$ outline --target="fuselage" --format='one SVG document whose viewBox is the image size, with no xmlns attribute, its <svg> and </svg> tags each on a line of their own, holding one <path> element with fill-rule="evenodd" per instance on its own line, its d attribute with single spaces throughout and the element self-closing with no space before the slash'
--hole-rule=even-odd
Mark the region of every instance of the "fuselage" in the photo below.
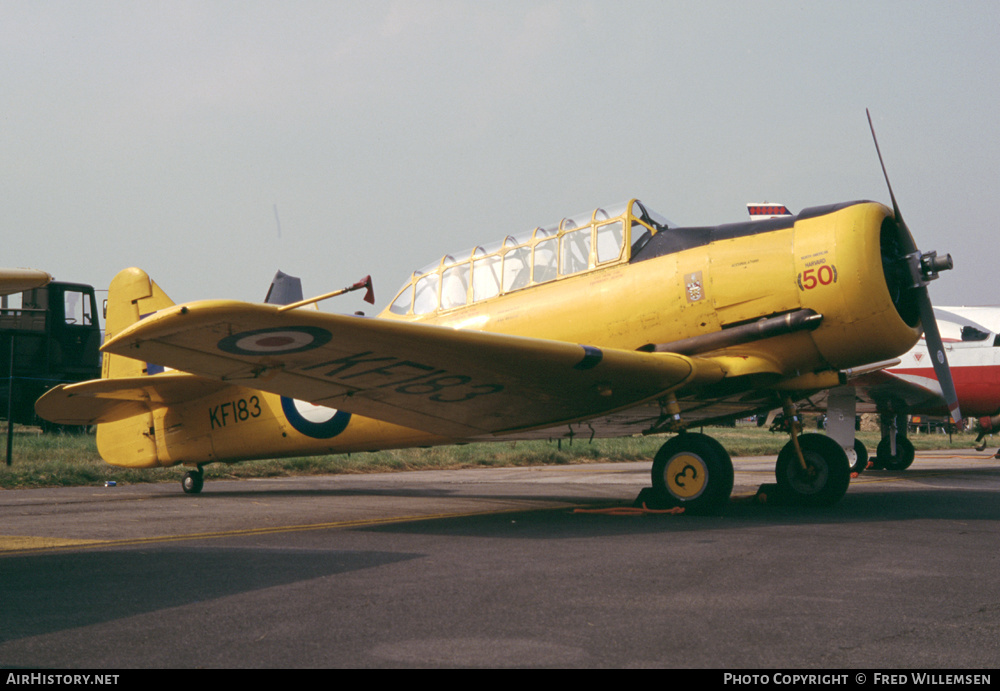
<svg viewBox="0 0 1000 691">
<path fill-rule="evenodd" d="M 893 271 L 882 264 L 895 227 L 891 211 L 879 203 L 861 202 L 807 210 L 793 217 L 702 228 L 677 228 L 661 222 L 634 200 L 615 212 L 597 211 L 487 247 L 445 258 L 413 276 L 378 317 L 633 351 L 712 334 L 767 318 L 809 309 L 822 318 L 818 327 L 703 353 L 723 372 L 710 390 L 694 386 L 677 394 L 683 410 L 704 409 L 703 418 L 713 416 L 708 399 L 727 398 L 726 413 L 759 406 L 746 392 L 809 389 L 820 375 L 901 355 L 918 340 L 920 323 Z M 114 464 L 149 466 L 425 446 L 462 441 L 326 408 L 313 409 L 276 395 L 238 387 L 227 387 L 195 401 L 155 408 L 147 419 L 141 416 L 100 426 L 98 441 L 103 457 Z"/>
<path fill-rule="evenodd" d="M 482 299 L 475 298 L 475 269 L 492 256 L 444 257 L 438 265 L 416 273 L 379 318 L 404 319 L 440 325 L 633 350 L 716 332 L 767 317 L 810 308 L 823 316 L 821 327 L 805 335 L 732 349 L 732 353 L 772 359 L 783 373 L 852 367 L 895 356 L 912 345 L 920 335 L 914 307 L 900 304 L 899 286 L 888 286 L 882 259 L 885 223 L 892 213 L 880 203 L 862 202 L 802 211 L 798 216 L 702 228 L 651 227 L 629 212 L 623 215 L 626 228 L 619 255 L 602 265 L 592 248 L 587 269 L 546 271 L 541 281 L 530 281 Z M 447 275 L 462 267 L 474 277 L 460 284 L 461 304 L 445 301 Z M 539 254 L 539 240 L 526 238 L 512 248 Z M 441 297 L 420 300 L 421 282 L 436 286 Z M 494 253 L 505 260 L 504 249 Z"/>
</svg>

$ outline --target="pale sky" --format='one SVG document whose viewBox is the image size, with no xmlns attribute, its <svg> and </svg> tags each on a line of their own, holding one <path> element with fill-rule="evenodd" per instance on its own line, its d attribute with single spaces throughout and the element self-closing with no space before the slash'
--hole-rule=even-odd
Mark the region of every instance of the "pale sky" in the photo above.
<svg viewBox="0 0 1000 691">
<path fill-rule="evenodd" d="M 94 1 L 0 0 L 0 187 L 5 266 L 28 266 L 104 289 L 119 269 L 142 266 L 177 303 L 210 297 L 261 301 L 276 269 L 300 276 L 307 296 L 346 286 L 371 273 L 381 309 L 413 270 L 447 254 L 635 197 L 679 225 L 703 225 L 745 220 L 747 201 L 781 201 L 793 209 L 859 199 L 890 202 L 864 114 L 870 107 L 896 198 L 921 250 L 952 254 L 957 268 L 930 286 L 935 305 L 998 304 L 996 200 L 1000 199 L 1000 3 L 990 2 L 858 2 L 472 1 Z M 323 309 L 346 312 L 366 308 L 357 295 L 325 303 Z"/>
</svg>

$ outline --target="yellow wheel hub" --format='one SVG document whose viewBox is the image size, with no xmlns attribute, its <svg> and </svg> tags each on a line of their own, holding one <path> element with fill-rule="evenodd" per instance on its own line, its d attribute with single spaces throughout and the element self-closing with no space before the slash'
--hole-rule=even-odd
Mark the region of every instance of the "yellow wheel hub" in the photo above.
<svg viewBox="0 0 1000 691">
<path fill-rule="evenodd" d="M 668 489 L 675 496 L 682 499 L 692 499 L 700 495 L 705 489 L 708 478 L 707 466 L 701 457 L 688 453 L 681 453 L 671 458 L 665 467 L 665 482 Z"/>
</svg>

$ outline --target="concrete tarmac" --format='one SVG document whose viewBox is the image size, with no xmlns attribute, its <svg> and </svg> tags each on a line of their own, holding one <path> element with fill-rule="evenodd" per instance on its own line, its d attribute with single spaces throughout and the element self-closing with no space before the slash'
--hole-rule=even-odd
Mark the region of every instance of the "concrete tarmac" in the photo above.
<svg viewBox="0 0 1000 691">
<path fill-rule="evenodd" d="M 922 452 L 905 472 L 868 471 L 854 480 L 844 500 L 824 510 L 784 507 L 752 500 L 758 486 L 773 482 L 774 458 L 737 458 L 734 500 L 713 515 L 619 515 L 592 510 L 628 506 L 649 480 L 648 462 L 207 482 L 202 495 L 184 495 L 177 484 L 0 491 L 0 666 L 11 668 L 85 668 L 100 673 L 136 668 L 461 667 L 602 667 L 924 669 L 990 669 L 1000 665 L 1000 570 L 996 534 L 1000 512 L 1000 461 L 972 452 Z"/>
</svg>

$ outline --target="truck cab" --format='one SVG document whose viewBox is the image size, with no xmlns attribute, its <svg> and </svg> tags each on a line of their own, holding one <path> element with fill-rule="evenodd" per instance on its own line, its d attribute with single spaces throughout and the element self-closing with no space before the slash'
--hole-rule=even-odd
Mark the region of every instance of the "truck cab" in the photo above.
<svg viewBox="0 0 1000 691">
<path fill-rule="evenodd" d="M 34 414 L 34 401 L 53 385 L 100 378 L 100 356 L 101 334 L 94 289 L 90 285 L 53 281 L 47 285 L 4 297 L 0 303 L 0 372 L 6 372 L 9 376 L 0 376 L 0 415 L 20 424 L 41 424 Z"/>
</svg>

